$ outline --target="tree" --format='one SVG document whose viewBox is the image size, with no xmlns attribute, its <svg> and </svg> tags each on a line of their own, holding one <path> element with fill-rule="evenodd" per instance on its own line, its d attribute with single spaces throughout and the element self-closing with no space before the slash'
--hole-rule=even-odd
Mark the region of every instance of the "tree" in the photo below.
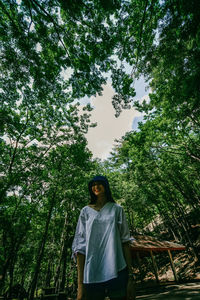
<svg viewBox="0 0 200 300">
<path fill-rule="evenodd" d="M 115 196 L 126 208 L 132 232 L 142 229 L 159 214 L 171 234 L 185 242 L 196 251 L 191 232 L 191 224 L 199 220 L 199 123 L 199 31 L 199 1 L 195 0 L 189 2 L 184 0 L 160 1 L 156 0 L 108 1 L 99 0 L 75 1 L 50 0 L 46 1 L 28 0 L 16 1 L 15 0 L 0 1 L 1 70 L 0 84 L 1 102 L 0 124 L 1 142 L 0 152 L 2 159 L 0 166 L 1 209 L 1 287 L 11 287 L 16 280 L 28 287 L 32 299 L 36 289 L 42 287 L 46 281 L 61 290 L 65 285 L 67 272 L 71 269 L 69 244 L 66 237 L 71 241 L 79 210 L 86 203 L 87 193 L 85 188 L 90 174 L 102 172 L 111 179 Z M 126 133 L 113 151 L 113 162 L 108 161 L 104 164 L 92 161 L 84 136 L 90 125 L 90 104 L 84 107 L 81 114 L 79 110 L 79 101 L 82 97 L 100 94 L 109 75 L 115 92 L 113 103 L 118 117 L 122 109 L 129 107 L 135 94 L 133 81 L 142 74 L 146 77 L 151 89 L 149 102 L 134 102 L 135 107 L 144 114 L 144 119 L 137 132 Z M 21 270 L 25 265 L 25 273 Z"/>
</svg>

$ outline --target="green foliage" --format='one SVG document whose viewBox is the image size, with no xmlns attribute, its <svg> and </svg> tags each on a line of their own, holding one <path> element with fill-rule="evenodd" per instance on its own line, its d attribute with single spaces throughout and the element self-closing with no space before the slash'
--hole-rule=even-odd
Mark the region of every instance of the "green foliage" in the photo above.
<svg viewBox="0 0 200 300">
<path fill-rule="evenodd" d="M 200 50 L 198 41 L 199 29 L 199 2 L 194 0 L 191 4 L 185 1 L 160 2 L 160 14 L 155 15 L 158 21 L 157 34 L 157 40 L 145 48 L 149 40 L 143 40 L 147 31 L 143 26 L 142 42 L 146 52 L 138 56 L 137 72 L 142 72 L 149 81 L 149 85 L 151 89 L 149 102 L 136 101 L 134 104 L 137 109 L 144 114 L 144 119 L 140 124 L 138 130 L 128 133 L 119 141 L 113 152 L 111 166 L 119 170 L 119 179 L 123 187 L 123 180 L 126 184 L 120 193 L 124 195 L 125 202 L 129 216 L 134 215 L 132 223 L 135 231 L 143 231 L 149 223 L 155 220 L 159 215 L 162 230 L 168 233 L 168 238 L 173 238 L 184 243 L 193 249 L 194 253 L 198 256 L 193 232 L 191 224 L 199 224 L 199 206 L 200 196 L 198 187 L 200 182 L 199 129 L 200 122 L 199 115 L 199 97 L 199 74 L 200 70 L 199 59 Z M 132 57 L 127 55 L 126 59 L 130 64 Z M 188 217 L 190 211 L 191 217 Z"/>
<path fill-rule="evenodd" d="M 0 117 L 0 153 L 1 157 L 0 170 L 0 241 L 0 283 L 3 290 L 15 283 L 22 283 L 28 291 L 31 299 L 37 286 L 39 290 L 46 285 L 56 286 L 56 290 L 63 290 L 66 285 L 73 288 L 75 276 L 70 250 L 79 211 L 88 201 L 87 183 L 90 177 L 100 173 L 108 176 L 115 199 L 125 207 L 132 233 L 144 231 L 147 225 L 159 215 L 164 228 L 168 230 L 168 235 L 196 250 L 192 237 L 191 224 L 199 223 L 199 185 L 200 181 L 199 152 L 199 121 L 200 27 L 199 23 L 200 5 L 198 0 L 188 1 L 183 0 L 161 1 L 134 0 L 130 1 L 98 0 L 76 1 L 50 0 L 46 1 L 28 0 L 16 1 L 0 1 L 0 36 L 1 66 L 0 89 L 1 98 Z M 109 75 L 114 89 L 113 105 L 118 116 L 123 109 L 129 108 L 135 95 L 134 82 L 141 74 L 145 76 L 151 89 L 149 102 L 134 102 L 135 107 L 144 114 L 144 120 L 140 124 L 138 131 L 127 133 L 118 143 L 113 151 L 111 159 L 105 162 L 93 161 L 84 136 L 88 129 L 95 125 L 90 123 L 90 105 L 85 105 L 81 116 L 78 100 L 85 96 L 94 96 L 101 93 Z M 186 216 L 191 212 L 190 219 Z"/>
</svg>

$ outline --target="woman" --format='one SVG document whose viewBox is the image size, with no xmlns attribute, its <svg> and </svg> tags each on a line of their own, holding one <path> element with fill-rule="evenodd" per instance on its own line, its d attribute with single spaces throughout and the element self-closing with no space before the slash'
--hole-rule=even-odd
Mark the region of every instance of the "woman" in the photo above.
<svg viewBox="0 0 200 300">
<path fill-rule="evenodd" d="M 77 300 L 103 300 L 107 295 L 112 300 L 135 299 L 135 289 L 134 276 L 132 272 L 130 248 L 129 249 L 130 236 L 127 223 L 124 212 L 122 207 L 115 203 L 112 196 L 107 178 L 103 176 L 95 176 L 89 183 L 89 190 L 91 197 L 91 202 L 81 210 L 72 247 L 73 255 L 77 256 L 78 282 L 78 291 Z"/>
</svg>

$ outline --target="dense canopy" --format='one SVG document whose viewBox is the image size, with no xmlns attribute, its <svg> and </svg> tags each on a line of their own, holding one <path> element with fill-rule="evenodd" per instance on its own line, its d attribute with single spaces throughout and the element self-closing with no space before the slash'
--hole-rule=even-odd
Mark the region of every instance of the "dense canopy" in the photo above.
<svg viewBox="0 0 200 300">
<path fill-rule="evenodd" d="M 149 223 L 156 224 L 150 234 L 158 236 L 162 233 L 169 239 L 185 244 L 198 262 L 199 257 L 197 235 L 193 228 L 199 223 L 200 185 L 200 84 L 200 1 L 172 0 L 167 1 L 149 0 L 41 0 L 0 0 L 0 46 L 1 60 L 0 93 L 1 97 L 0 116 L 0 253 L 0 286 L 2 294 L 18 283 L 25 288 L 31 300 L 44 286 L 54 286 L 57 291 L 75 291 L 76 270 L 71 258 L 71 244 L 79 211 L 88 202 L 87 181 L 95 174 L 103 174 L 109 177 L 114 197 L 125 208 L 132 234 L 149 231 Z M 92 109 L 89 104 L 80 109 L 81 99 L 101 94 L 108 77 L 115 92 L 113 103 L 117 117 L 123 109 L 127 109 L 133 104 L 143 115 L 143 120 L 139 125 L 138 130 L 129 132 L 117 142 L 109 160 L 102 162 L 92 159 L 92 153 L 88 150 L 85 135 L 89 127 L 95 126 L 90 121 L 90 113 Z M 134 83 L 143 74 L 150 88 L 149 101 L 132 101 L 135 94 Z"/>
</svg>

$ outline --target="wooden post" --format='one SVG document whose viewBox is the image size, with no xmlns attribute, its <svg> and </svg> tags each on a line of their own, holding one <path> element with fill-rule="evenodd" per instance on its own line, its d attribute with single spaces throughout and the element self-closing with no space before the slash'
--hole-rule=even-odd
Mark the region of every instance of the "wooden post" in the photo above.
<svg viewBox="0 0 200 300">
<path fill-rule="evenodd" d="M 173 260 L 172 255 L 170 250 L 168 250 L 168 254 L 170 259 L 170 262 L 174 276 L 176 282 L 180 281 L 179 280 L 175 267 Z"/>
<path fill-rule="evenodd" d="M 140 274 L 140 279 L 142 283 L 143 281 L 143 274 L 141 260 L 138 250 L 136 253 L 136 256 L 139 268 Z"/>
<path fill-rule="evenodd" d="M 158 269 L 154 255 L 153 256 L 153 252 L 154 251 L 150 250 L 150 253 L 153 265 L 154 270 L 157 283 L 159 283 L 158 270 Z"/>
</svg>

